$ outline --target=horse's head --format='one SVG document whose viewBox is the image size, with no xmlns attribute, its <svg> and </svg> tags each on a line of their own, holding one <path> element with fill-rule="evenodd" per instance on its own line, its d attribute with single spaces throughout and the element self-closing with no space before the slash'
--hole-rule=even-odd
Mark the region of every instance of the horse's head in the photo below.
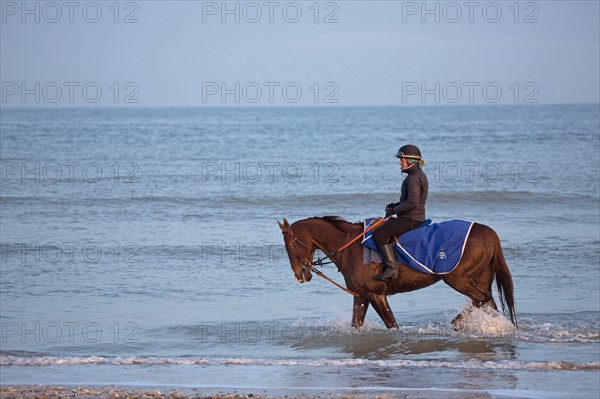
<svg viewBox="0 0 600 399">
<path fill-rule="evenodd" d="M 310 262 L 312 261 L 316 248 L 313 243 L 311 238 L 305 233 L 303 229 L 292 229 L 292 227 L 284 217 L 283 224 L 278 221 L 279 227 L 281 228 L 284 239 L 285 246 L 291 266 L 297 281 L 301 283 L 308 282 L 312 279 L 312 274 L 310 270 Z"/>
</svg>

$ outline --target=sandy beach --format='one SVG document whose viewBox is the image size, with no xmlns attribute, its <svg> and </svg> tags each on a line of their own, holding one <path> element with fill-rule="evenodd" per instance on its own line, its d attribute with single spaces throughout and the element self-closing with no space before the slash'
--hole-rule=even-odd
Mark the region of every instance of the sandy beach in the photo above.
<svg viewBox="0 0 600 399">
<path fill-rule="evenodd" d="M 0 398 L 41 398 L 45 399 L 64 398 L 74 398 L 93 399 L 116 398 L 124 399 L 135 398 L 160 399 L 216 398 L 229 399 L 240 399 L 244 398 L 261 399 L 266 399 L 266 397 L 252 394 L 242 395 L 234 393 L 211 394 L 207 395 L 197 392 L 192 389 L 186 390 L 185 392 L 174 388 L 159 389 L 151 388 L 139 388 L 110 386 L 106 387 L 55 386 L 37 385 L 28 385 L 24 386 L 0 386 Z"/>
<path fill-rule="evenodd" d="M 150 399 L 270 399 L 278 398 L 299 399 L 333 398 L 340 399 L 388 399 L 394 397 L 421 399 L 443 399 L 460 399 L 494 398 L 494 394 L 484 391 L 458 392 L 450 390 L 392 390 L 388 391 L 374 390 L 315 390 L 298 388 L 294 389 L 232 389 L 204 388 L 158 387 L 97 386 L 79 386 L 45 385 L 38 384 L 34 385 L 0 385 L 0 398 L 7 399 L 19 398 L 32 399 L 78 398 L 87 399 L 131 399 L 135 398 Z"/>
</svg>

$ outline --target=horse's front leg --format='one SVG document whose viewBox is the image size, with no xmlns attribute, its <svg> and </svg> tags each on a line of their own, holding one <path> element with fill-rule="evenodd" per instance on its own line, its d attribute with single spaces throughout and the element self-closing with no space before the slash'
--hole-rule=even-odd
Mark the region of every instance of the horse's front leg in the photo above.
<svg viewBox="0 0 600 399">
<path fill-rule="evenodd" d="M 365 317 L 368 309 L 369 303 L 369 299 L 360 297 L 354 297 L 354 301 L 352 321 L 352 327 L 359 329 L 364 323 Z"/>
<path fill-rule="evenodd" d="M 368 298 L 370 303 L 384 322 L 387 328 L 398 328 L 398 325 L 385 295 L 372 295 Z"/>
</svg>

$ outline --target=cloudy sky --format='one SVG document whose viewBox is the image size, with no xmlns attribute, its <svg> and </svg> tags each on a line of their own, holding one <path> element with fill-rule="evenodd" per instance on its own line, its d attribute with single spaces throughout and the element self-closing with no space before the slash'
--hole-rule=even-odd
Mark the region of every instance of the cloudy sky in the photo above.
<svg viewBox="0 0 600 399">
<path fill-rule="evenodd" d="M 599 1 L 460 1 L 456 2 L 366 1 L 280 1 L 228 2 L 194 1 L 78 2 L 2 1 L 0 70 L 3 106 L 174 106 L 365 105 L 578 103 L 600 102 Z"/>
</svg>

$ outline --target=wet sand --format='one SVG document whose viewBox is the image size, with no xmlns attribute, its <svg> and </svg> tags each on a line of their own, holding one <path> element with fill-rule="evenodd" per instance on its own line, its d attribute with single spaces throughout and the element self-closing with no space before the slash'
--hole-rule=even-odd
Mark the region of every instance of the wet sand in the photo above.
<svg viewBox="0 0 600 399">
<path fill-rule="evenodd" d="M 60 386 L 31 385 L 27 386 L 0 386 L 0 398 L 53 399 L 66 398 L 101 399 L 115 398 L 124 399 L 140 398 L 145 399 L 188 399 L 192 398 L 237 399 L 265 399 L 268 397 L 251 394 L 243 395 L 233 393 L 212 394 L 206 395 L 200 392 L 194 393 L 193 389 L 182 390 L 173 388 L 160 389 L 150 388 L 140 388 L 111 386 L 101 387 Z"/>
<path fill-rule="evenodd" d="M 338 399 L 386 399 L 399 397 L 421 399 L 429 398 L 460 399 L 493 398 L 491 394 L 483 391 L 475 392 L 457 392 L 442 390 L 411 390 L 395 392 L 391 391 L 363 391 L 345 392 L 341 390 L 327 391 L 315 390 L 311 392 L 301 389 L 271 390 L 233 390 L 229 391 L 212 388 L 207 389 L 199 388 L 152 387 L 100 386 L 73 386 L 51 385 L 0 385 L 0 398 L 5 399 L 61 399 L 65 398 L 100 399 L 131 399 L 135 398 L 148 399 L 270 399 L 278 398 L 299 399 L 333 398 Z M 260 391 L 264 393 L 255 393 Z"/>
</svg>

